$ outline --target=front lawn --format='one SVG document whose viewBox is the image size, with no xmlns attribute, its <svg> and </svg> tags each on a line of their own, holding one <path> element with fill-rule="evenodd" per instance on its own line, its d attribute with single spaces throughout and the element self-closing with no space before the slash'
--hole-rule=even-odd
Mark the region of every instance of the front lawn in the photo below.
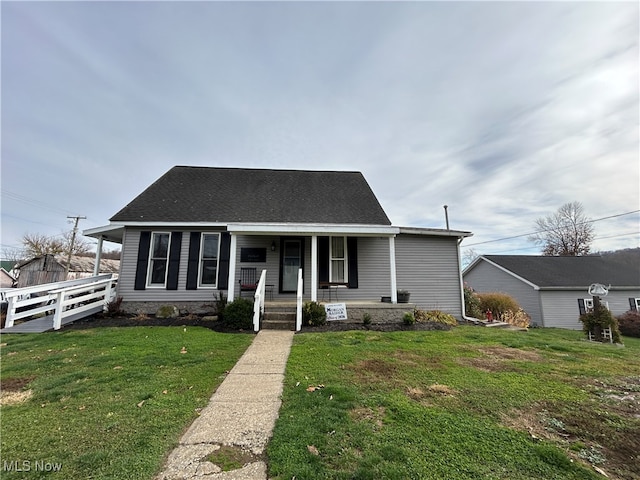
<svg viewBox="0 0 640 480">
<path fill-rule="evenodd" d="M 538 328 L 525 333 L 476 327 L 458 327 L 450 331 L 309 333 L 296 335 L 287 367 L 282 409 L 268 450 L 270 478 L 283 479 L 601 479 L 598 469 L 617 479 L 640 479 L 640 340 L 625 337 L 626 348 L 586 342 L 581 332 Z"/>
<path fill-rule="evenodd" d="M 165 457 L 176 444 L 184 430 L 197 415 L 198 409 L 206 406 L 211 395 L 253 339 L 253 335 L 217 333 L 200 327 L 129 327 L 125 328 L 99 328 L 40 334 L 2 335 L 1 356 L 2 405 L 0 409 L 1 478 L 94 479 L 151 479 L 160 469 Z"/>
</svg>

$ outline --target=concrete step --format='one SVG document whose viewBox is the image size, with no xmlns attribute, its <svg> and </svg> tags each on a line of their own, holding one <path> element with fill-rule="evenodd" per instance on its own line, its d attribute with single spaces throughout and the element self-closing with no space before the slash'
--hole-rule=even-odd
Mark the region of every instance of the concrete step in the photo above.
<svg viewBox="0 0 640 480">
<path fill-rule="evenodd" d="M 269 309 L 265 309 L 262 324 L 262 329 L 275 330 L 295 330 L 296 314 L 295 308 L 279 307 L 277 308 Z"/>
</svg>

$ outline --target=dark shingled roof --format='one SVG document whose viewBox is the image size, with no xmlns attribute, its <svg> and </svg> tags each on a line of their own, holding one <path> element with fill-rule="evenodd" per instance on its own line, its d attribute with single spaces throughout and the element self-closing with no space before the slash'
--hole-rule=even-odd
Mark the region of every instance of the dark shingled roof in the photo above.
<svg viewBox="0 0 640 480">
<path fill-rule="evenodd" d="M 114 222 L 191 222 L 310 223 L 390 225 L 389 220 L 361 172 L 312 171 L 176 166 L 171 169 L 110 219 Z"/>
<path fill-rule="evenodd" d="M 587 287 L 595 282 L 616 287 L 640 286 L 640 265 L 636 262 L 621 262 L 607 256 L 561 256 L 491 255 L 484 255 L 483 257 L 540 287 Z"/>
</svg>

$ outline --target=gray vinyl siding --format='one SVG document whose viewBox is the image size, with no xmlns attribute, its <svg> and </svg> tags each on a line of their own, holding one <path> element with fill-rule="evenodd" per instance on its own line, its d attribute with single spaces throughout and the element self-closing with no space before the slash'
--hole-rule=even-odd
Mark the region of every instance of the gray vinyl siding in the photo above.
<svg viewBox="0 0 640 480">
<path fill-rule="evenodd" d="M 458 252 L 457 237 L 431 237 L 420 235 L 401 234 L 396 237 L 396 256 L 397 288 L 410 291 L 410 302 L 416 304 L 417 308 L 430 310 L 435 309 L 451 314 L 460 319 L 462 315 L 462 304 L 460 286 L 460 275 L 458 265 Z"/>
<path fill-rule="evenodd" d="M 164 288 L 147 288 L 143 290 L 135 290 L 134 286 L 136 271 L 138 247 L 141 229 L 127 229 L 122 246 L 120 277 L 118 281 L 117 294 L 126 302 L 188 302 L 192 301 L 213 302 L 215 289 L 209 288 L 200 288 L 196 290 L 186 290 L 186 284 L 190 231 L 182 231 L 181 252 L 177 290 L 168 290 Z M 147 231 L 172 231 L 165 228 L 163 229 L 143 229 Z M 219 231 L 207 230 L 206 233 L 219 233 Z"/>
<path fill-rule="evenodd" d="M 572 329 L 582 329 L 582 325 L 579 320 L 579 314 L 578 299 L 588 299 L 592 297 L 588 295 L 587 287 L 583 289 L 554 291 L 552 290 L 545 290 L 541 291 L 541 296 L 544 312 L 544 326 Z M 629 302 L 629 298 L 633 298 L 640 297 L 640 289 L 635 291 L 623 290 L 616 291 L 612 289 L 606 297 L 602 297 L 602 301 L 607 303 L 609 309 L 614 316 L 619 316 L 626 312 L 630 309 Z"/>
<path fill-rule="evenodd" d="M 578 302 L 578 298 L 590 298 L 587 292 L 571 291 L 541 291 L 541 300 L 544 316 L 543 327 L 552 327 L 578 330 L 582 329 L 582 325 L 578 318 L 580 317 Z"/>
<path fill-rule="evenodd" d="M 465 273 L 464 280 L 469 286 L 479 293 L 499 292 L 508 294 L 516 300 L 521 307 L 531 318 L 531 323 L 540 326 L 545 326 L 541 308 L 541 303 L 539 292 L 532 286 L 526 283 L 485 261 L 480 261 L 473 269 Z"/>
</svg>

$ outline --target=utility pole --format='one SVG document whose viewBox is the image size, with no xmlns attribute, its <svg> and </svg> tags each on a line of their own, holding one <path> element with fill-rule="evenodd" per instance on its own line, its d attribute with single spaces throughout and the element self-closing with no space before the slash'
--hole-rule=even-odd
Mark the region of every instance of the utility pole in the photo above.
<svg viewBox="0 0 640 480">
<path fill-rule="evenodd" d="M 65 279 L 67 278 L 69 273 L 72 253 L 74 248 L 76 235 L 77 235 L 78 224 L 80 219 L 86 219 L 86 216 L 67 216 L 68 219 L 74 219 L 74 226 L 68 252 Z"/>
</svg>

